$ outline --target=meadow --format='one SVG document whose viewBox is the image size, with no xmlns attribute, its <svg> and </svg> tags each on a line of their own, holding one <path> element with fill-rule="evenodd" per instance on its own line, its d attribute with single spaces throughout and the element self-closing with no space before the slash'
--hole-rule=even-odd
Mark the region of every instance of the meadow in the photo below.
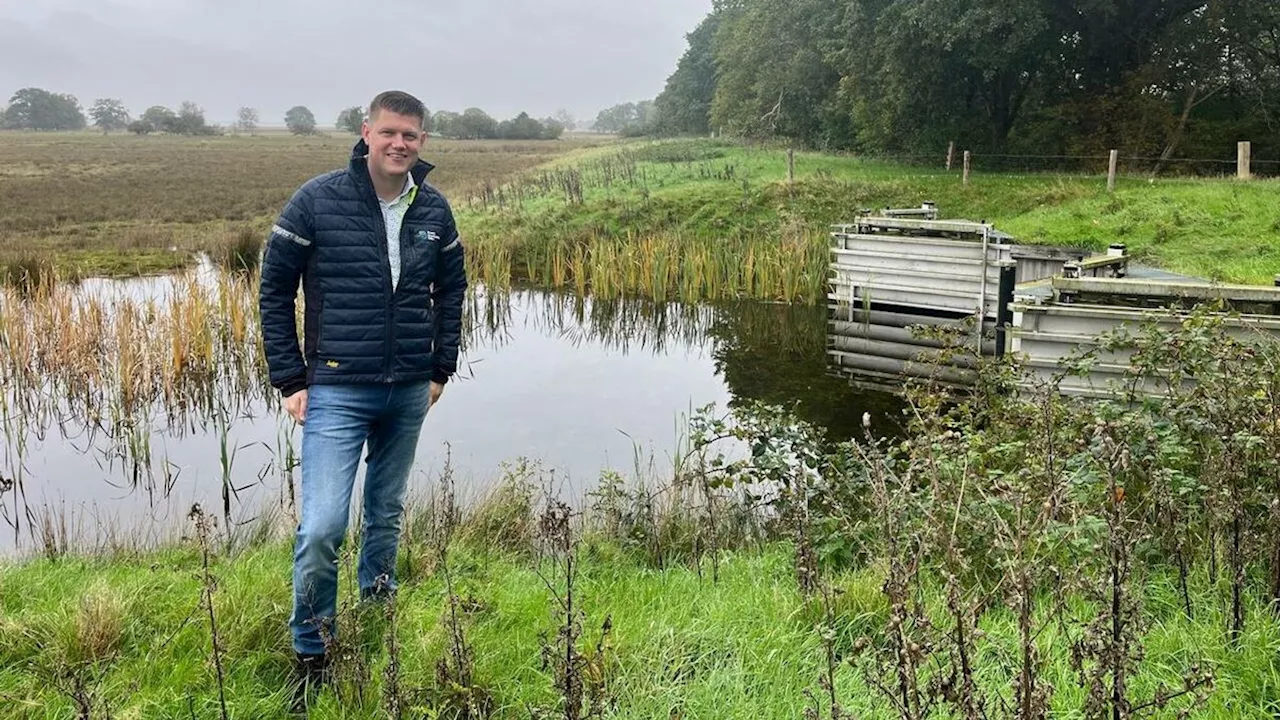
<svg viewBox="0 0 1280 720">
<path fill-rule="evenodd" d="M 0 141 L 0 267 L 34 256 L 54 259 L 62 276 L 130 276 L 192 266 L 196 252 L 216 253 L 247 234 L 260 246 L 273 220 L 294 190 L 308 178 L 345 165 L 356 137 L 349 135 L 296 137 L 285 134 L 199 138 L 68 133 L 3 132 Z M 429 155 L 439 166 L 430 180 L 448 194 L 487 181 L 497 181 L 570 149 L 600 141 L 523 142 L 431 140 Z"/>
<path fill-rule="evenodd" d="M 358 535 L 344 545 L 341 632 L 330 638 L 336 675 L 316 698 L 311 717 L 476 718 L 990 718 L 1273 717 L 1280 709 L 1280 421 L 1280 347 L 1240 342 L 1202 309 L 1171 334 L 1140 327 L 1106 342 L 1132 350 L 1131 375 L 1175 379 L 1169 397 L 1087 402 L 1021 386 L 1017 358 L 978 363 L 980 384 L 964 394 L 926 380 L 908 384 L 896 434 L 832 438 L 781 403 L 698 409 L 686 417 L 669 463 L 603 473 L 581 505 L 563 504 L 555 474 L 518 457 L 490 495 L 459 503 L 448 470 L 415 505 L 403 530 L 399 595 L 387 605 L 360 604 L 349 581 Z M 267 403 L 255 306 L 255 258 L 272 218 L 297 183 L 345 158 L 350 138 L 178 138 L 6 133 L 0 146 L 1 262 L 12 284 L 0 291 L 0 427 L 5 435 L 0 504 L 28 525 L 37 544 L 0 565 L 0 718 L 286 717 L 290 703 L 288 634 L 291 501 L 232 528 L 229 425 L 255 404 Z M 788 184 L 782 150 L 701 140 L 658 143 L 434 143 L 427 153 L 460 218 L 471 273 L 488 291 L 469 300 L 471 323 L 494 311 L 502 290 L 523 285 L 563 289 L 570 298 L 644 297 L 678 317 L 731 297 L 815 304 L 824 290 L 827 226 L 866 208 L 937 202 L 946 216 L 988 220 L 1023 240 L 1102 248 L 1119 238 L 1143 261 L 1213 278 L 1267 283 L 1279 264 L 1274 182 L 1128 178 L 1109 196 L 1098 176 L 978 173 L 966 189 L 956 172 L 848 157 L 798 153 L 796 182 Z M 156 545 L 124 536 L 88 552 L 74 548 L 58 518 L 25 513 L 24 440 L 31 431 L 105 440 L 138 477 L 151 477 L 150 427 L 213 428 L 222 448 L 222 507 L 193 507 L 180 538 Z M 59 278 L 189 268 L 200 251 L 216 260 L 208 283 L 180 273 L 166 296 L 105 300 L 77 295 L 75 282 L 14 282 L 29 267 Z M 288 445 L 275 451 L 284 483 L 292 490 L 297 461 Z"/>
</svg>

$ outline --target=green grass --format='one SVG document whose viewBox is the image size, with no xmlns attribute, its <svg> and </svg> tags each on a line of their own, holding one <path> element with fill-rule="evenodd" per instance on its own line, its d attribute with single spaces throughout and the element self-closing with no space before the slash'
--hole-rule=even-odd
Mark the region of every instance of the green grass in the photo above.
<svg viewBox="0 0 1280 720">
<path fill-rule="evenodd" d="M 606 615 L 613 623 L 608 666 L 614 707 L 608 718 L 803 718 L 806 688 L 816 691 L 823 653 L 815 627 L 821 610 L 796 592 L 788 545 L 775 544 L 728 558 L 717 585 L 687 566 L 656 570 L 609 544 L 585 544 L 577 602 L 585 612 L 585 640 L 594 646 Z M 199 555 L 191 547 L 173 547 L 130 558 L 34 560 L 0 566 L 0 713 L 4 718 L 66 718 L 74 708 L 53 678 L 59 663 L 80 662 L 88 687 L 116 718 L 187 717 L 189 701 L 198 717 L 218 717 L 206 617 L 200 608 Z M 1156 578 L 1146 583 L 1145 603 L 1153 624 L 1145 631 L 1146 658 L 1134 685 L 1136 697 L 1149 694 L 1159 681 L 1176 685 L 1188 664 L 1204 660 L 1218 676 L 1210 703 L 1192 716 L 1207 718 L 1264 718 L 1280 707 L 1280 622 L 1262 608 L 1253 608 L 1241 648 L 1226 647 L 1219 601 L 1203 587 L 1197 591 L 1197 619 L 1185 619 L 1173 584 Z M 497 717 L 529 717 L 528 707 L 553 707 L 557 701 L 550 674 L 540 666 L 540 633 L 554 634 L 552 603 L 530 560 L 470 546 L 454 553 L 455 584 L 471 608 L 465 625 L 477 659 L 475 681 L 493 696 Z M 291 656 L 286 626 L 290 606 L 289 547 L 272 541 L 217 560 L 215 602 L 223 645 L 231 717 L 283 718 Z M 444 646 L 444 594 L 440 577 L 403 563 L 399 624 L 402 687 L 431 687 Z M 837 650 L 847 654 L 858 637 L 882 638 L 886 611 L 874 569 L 836 574 Z M 324 690 L 312 718 L 377 717 L 386 652 L 381 648 L 386 619 L 367 607 L 344 620 L 369 659 L 372 680 L 364 686 L 364 702 Z M 1008 693 L 1016 642 L 1013 615 L 998 608 L 987 613 L 980 627 L 988 634 L 977 655 L 978 677 L 987 692 Z M 1068 665 L 1065 640 L 1051 630 L 1041 638 L 1058 717 L 1079 717 L 1083 696 Z M 849 665 L 836 676 L 841 703 L 868 718 L 888 717 L 886 706 Z M 402 548 L 402 560 L 427 551 L 412 543 Z M 1086 603 L 1074 603 L 1081 619 L 1091 614 Z"/>
<path fill-rule="evenodd" d="M 589 149 L 559 159 L 542 168 L 552 173 L 578 167 L 583 175 L 583 203 L 568 203 L 560 192 L 530 195 L 512 188 L 502 208 L 469 195 L 459 221 L 472 240 L 500 242 L 516 248 L 513 266 L 520 266 L 520 252 L 535 246 L 619 237 L 639 238 L 672 233 L 692 243 L 700 239 L 748 238 L 758 242 L 801 236 L 825 246 L 828 225 L 852 220 L 859 208 L 910 207 L 936 201 L 945 217 L 988 221 L 1025 243 L 1066 245 L 1101 251 L 1113 242 L 1125 242 L 1138 260 L 1176 271 L 1224 281 L 1270 284 L 1280 260 L 1280 211 L 1275 203 L 1276 181 L 1241 182 L 1231 179 L 1171 179 L 1121 178 L 1114 196 L 1106 193 L 1104 177 L 1061 174 L 975 174 L 966 188 L 958 171 L 896 164 L 847 156 L 797 152 L 795 186 L 787 186 L 785 151 L 778 149 L 747 148 L 709 140 L 687 140 Z M 629 178 L 604 184 L 601 169 L 630 167 Z"/>
</svg>

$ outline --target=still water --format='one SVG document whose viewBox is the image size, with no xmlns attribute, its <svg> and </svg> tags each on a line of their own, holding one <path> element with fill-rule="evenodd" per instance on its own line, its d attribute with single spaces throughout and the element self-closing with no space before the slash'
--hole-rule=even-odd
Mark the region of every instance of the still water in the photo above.
<svg viewBox="0 0 1280 720">
<path fill-rule="evenodd" d="M 411 484 L 416 493 L 431 487 L 448 462 L 461 500 L 478 496 L 501 477 L 505 465 L 524 458 L 535 462 L 565 497 L 580 498 L 608 468 L 633 476 L 638 463 L 659 478 L 680 448 L 685 418 L 698 408 L 713 403 L 721 412 L 752 399 L 785 406 L 839 440 L 860 433 L 862 413 L 870 411 L 882 429 L 894 423 L 900 405 L 893 397 L 854 390 L 825 367 L 826 318 L 824 309 L 758 302 L 692 306 L 634 301 L 593 302 L 541 291 L 517 291 L 492 299 L 479 294 L 470 304 L 460 371 L 425 421 Z M 228 471 L 235 491 L 225 501 L 234 523 L 245 523 L 268 510 L 287 508 L 300 474 L 288 471 L 288 446 L 300 447 L 301 431 L 287 417 L 259 402 L 242 409 L 227 425 L 226 442 L 212 429 L 178 433 L 158 428 L 151 434 L 151 479 L 136 487 L 125 464 L 72 427 L 33 428 L 27 438 L 23 468 L 25 498 L 5 497 L 0 549 L 38 549 L 45 517 L 77 546 L 90 547 L 120 538 L 146 543 L 173 536 L 196 501 L 220 516 L 224 507 L 223 476 Z M 80 291 L 101 296 L 162 297 L 179 287 L 164 279 L 87 282 Z"/>
</svg>

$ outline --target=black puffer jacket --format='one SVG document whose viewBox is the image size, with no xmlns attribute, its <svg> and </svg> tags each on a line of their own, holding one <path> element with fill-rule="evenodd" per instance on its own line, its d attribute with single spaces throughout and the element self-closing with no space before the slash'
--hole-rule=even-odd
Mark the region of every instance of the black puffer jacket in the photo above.
<svg viewBox="0 0 1280 720">
<path fill-rule="evenodd" d="M 263 337 L 272 385 L 287 396 L 312 384 L 385 383 L 430 379 L 443 383 L 455 372 L 461 329 L 462 306 L 466 285 L 463 250 L 451 210 L 445 198 L 425 180 L 432 166 L 422 160 L 410 171 L 419 188 L 404 218 L 400 235 L 401 271 L 396 290 L 392 290 L 384 219 L 366 166 L 367 145 L 361 140 L 354 148 L 349 167 L 314 178 L 303 185 L 286 205 L 268 240 L 262 267 L 259 302 Z M 300 353 L 295 318 L 295 300 L 300 278 L 305 298 L 304 342 Z"/>
</svg>

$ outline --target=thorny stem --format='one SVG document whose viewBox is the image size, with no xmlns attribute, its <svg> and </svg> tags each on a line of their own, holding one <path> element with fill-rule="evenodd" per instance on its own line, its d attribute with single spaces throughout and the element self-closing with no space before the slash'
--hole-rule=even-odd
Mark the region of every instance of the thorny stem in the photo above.
<svg viewBox="0 0 1280 720">
<path fill-rule="evenodd" d="M 1122 513 L 1121 507 L 1122 497 L 1115 472 L 1110 472 L 1109 481 L 1110 559 L 1112 645 L 1110 649 L 1112 678 L 1111 708 L 1113 720 L 1122 720 L 1126 715 L 1126 663 L 1128 652 L 1124 637 L 1123 606 L 1124 598 L 1125 554 L 1124 541 L 1121 537 Z"/>
<path fill-rule="evenodd" d="M 230 720 L 225 697 L 225 680 L 220 655 L 220 643 L 212 596 L 215 582 L 210 572 L 209 557 L 209 519 L 198 504 L 193 506 L 190 515 L 195 523 L 199 542 L 202 550 L 203 584 L 203 593 L 210 625 L 212 654 L 217 680 L 221 717 L 225 720 Z"/>
</svg>

